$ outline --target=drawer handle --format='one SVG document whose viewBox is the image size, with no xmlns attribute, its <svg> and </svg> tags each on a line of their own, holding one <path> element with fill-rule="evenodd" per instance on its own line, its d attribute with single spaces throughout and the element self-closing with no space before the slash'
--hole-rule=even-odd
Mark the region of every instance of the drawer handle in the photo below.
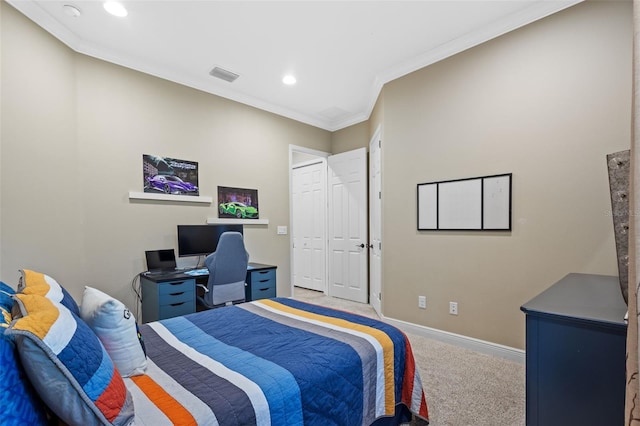
<svg viewBox="0 0 640 426">
<path fill-rule="evenodd" d="M 180 285 L 184 284 L 184 281 L 179 281 L 181 282 L 171 282 L 168 284 L 173 285 Z"/>
<path fill-rule="evenodd" d="M 270 287 L 265 287 L 267 288 L 262 288 L 258 290 L 260 291 L 265 291 L 270 290 Z"/>
<path fill-rule="evenodd" d="M 184 294 L 185 293 L 184 291 L 182 292 L 170 293 L 170 296 L 176 296 Z"/>
<path fill-rule="evenodd" d="M 178 303 L 170 304 L 170 306 L 179 306 L 184 304 L 186 302 L 182 302 Z"/>
<path fill-rule="evenodd" d="M 258 273 L 262 274 L 266 274 L 270 272 L 268 271 L 259 271 Z"/>
<path fill-rule="evenodd" d="M 261 283 L 272 281 L 269 279 L 263 279 L 265 280 L 260 280 Z"/>
</svg>

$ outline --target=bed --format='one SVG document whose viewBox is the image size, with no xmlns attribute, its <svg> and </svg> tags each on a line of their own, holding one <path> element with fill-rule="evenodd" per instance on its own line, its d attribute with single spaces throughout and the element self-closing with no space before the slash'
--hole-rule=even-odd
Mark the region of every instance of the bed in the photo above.
<svg viewBox="0 0 640 426">
<path fill-rule="evenodd" d="M 146 324 L 140 328 L 147 348 L 148 364 L 146 375 L 129 378 L 125 381 L 134 398 L 136 409 L 136 424 L 154 426 L 175 422 L 183 424 L 257 425 L 369 425 L 382 418 L 393 419 L 403 413 L 403 406 L 426 420 L 427 409 L 419 375 L 416 370 L 410 345 L 405 335 L 387 324 L 368 318 L 288 299 L 277 298 L 247 303 Z"/>
<path fill-rule="evenodd" d="M 33 369 L 28 354 L 45 347 L 46 337 L 33 338 L 37 331 L 27 330 L 36 321 L 50 321 L 51 313 L 38 317 L 43 297 L 20 294 L 15 298 L 22 311 L 22 319 L 14 320 L 8 330 L 16 339 L 25 369 L 42 398 L 64 422 L 74 424 L 106 424 L 152 426 L 172 425 L 398 425 L 415 417 L 427 424 L 428 411 L 420 378 L 407 337 L 395 327 L 374 319 L 286 298 L 265 299 L 140 325 L 137 334 L 143 338 L 145 369 L 121 378 L 109 346 L 100 344 L 85 361 L 78 362 L 91 345 L 84 321 L 56 301 L 46 301 L 46 312 L 52 305 L 58 317 L 75 322 L 76 332 L 62 345 L 57 337 L 52 346 L 60 346 L 52 367 Z M 39 388 L 39 381 L 57 383 L 58 395 L 53 396 Z M 59 383 L 66 380 L 68 387 L 61 391 Z M 81 373 L 69 372 L 74 368 L 84 369 Z M 69 328 L 51 325 L 50 330 Z M 50 358 L 52 350 L 46 348 L 45 355 Z"/>
</svg>

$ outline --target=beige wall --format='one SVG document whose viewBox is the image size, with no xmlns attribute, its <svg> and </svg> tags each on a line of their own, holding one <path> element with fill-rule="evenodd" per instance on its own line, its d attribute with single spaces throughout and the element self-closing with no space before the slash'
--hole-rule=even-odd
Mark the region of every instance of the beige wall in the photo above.
<svg viewBox="0 0 640 426">
<path fill-rule="evenodd" d="M 384 89 L 377 100 L 370 117 L 367 121 L 350 126 L 332 133 L 331 144 L 331 153 L 336 154 L 364 147 L 368 149 L 369 143 L 378 126 L 382 124 L 384 115 L 383 112 Z"/>
<path fill-rule="evenodd" d="M 370 137 L 369 133 L 368 122 L 362 122 L 337 131 L 332 133 L 331 150 L 331 154 L 337 154 L 364 147 L 368 149 Z"/>
<path fill-rule="evenodd" d="M 18 268 L 37 269 L 55 276 L 79 300 L 84 285 L 96 286 L 132 306 L 135 299 L 129 282 L 144 268 L 143 251 L 150 249 L 176 247 L 176 224 L 203 224 L 210 217 L 217 217 L 216 205 L 128 200 L 128 191 L 142 191 L 142 154 L 150 154 L 199 161 L 200 194 L 216 197 L 217 185 L 258 189 L 261 218 L 269 219 L 269 225 L 245 225 L 245 240 L 253 261 L 278 265 L 278 295 L 290 295 L 289 236 L 276 235 L 276 225 L 289 225 L 288 180 L 289 144 L 325 151 L 330 149 L 331 136 L 329 132 L 147 75 L 72 52 L 8 5 L 2 2 L 2 184 L 0 195 L 3 208 L 1 226 L 2 234 L 1 279 L 15 286 Z"/>
<path fill-rule="evenodd" d="M 385 85 L 383 117 L 383 219 L 383 311 L 386 316 L 518 348 L 524 347 L 524 316 L 518 307 L 570 272 L 618 275 L 608 185 L 606 154 L 630 148 L 631 47 L 631 2 L 586 2 Z M 416 183 L 481 176 L 513 172 L 513 232 L 429 232 L 416 230 Z M 459 316 L 448 315 L 448 301 L 458 301 Z M 417 309 L 417 295 L 427 296 L 427 310 Z"/>
<path fill-rule="evenodd" d="M 20 268 L 39 268 L 64 277 L 66 281 L 75 283 L 80 281 L 85 266 L 83 241 L 84 217 L 82 210 L 83 201 L 78 188 L 84 178 L 76 172 L 78 161 L 76 127 L 75 59 L 73 54 L 59 42 L 24 18 L 2 1 L 1 41 L 2 45 L 2 118 L 0 180 L 2 184 L 0 194 L 2 243 L 0 257 L 2 280 L 14 286 Z"/>
</svg>

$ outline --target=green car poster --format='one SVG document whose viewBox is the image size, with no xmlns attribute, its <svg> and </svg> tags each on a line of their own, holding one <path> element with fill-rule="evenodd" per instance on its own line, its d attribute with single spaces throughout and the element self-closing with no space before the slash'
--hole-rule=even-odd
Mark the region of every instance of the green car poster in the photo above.
<svg viewBox="0 0 640 426">
<path fill-rule="evenodd" d="M 218 186 L 218 206 L 219 218 L 254 219 L 259 219 L 258 202 L 258 194 L 256 189 L 248 189 Z"/>
</svg>

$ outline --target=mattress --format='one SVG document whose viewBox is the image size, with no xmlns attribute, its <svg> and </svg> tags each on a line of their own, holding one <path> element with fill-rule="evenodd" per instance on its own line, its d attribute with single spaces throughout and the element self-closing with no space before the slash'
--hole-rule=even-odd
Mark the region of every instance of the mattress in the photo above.
<svg viewBox="0 0 640 426">
<path fill-rule="evenodd" d="M 429 417 L 422 384 L 407 337 L 397 328 L 375 319 L 285 298 L 265 299 L 144 324 L 140 328 L 148 358 L 147 374 L 124 379 L 134 399 L 136 425 L 160 426 L 165 425 L 369 425 L 386 420 L 388 424 L 395 424 L 401 411 L 409 412 L 425 420 Z"/>
</svg>

